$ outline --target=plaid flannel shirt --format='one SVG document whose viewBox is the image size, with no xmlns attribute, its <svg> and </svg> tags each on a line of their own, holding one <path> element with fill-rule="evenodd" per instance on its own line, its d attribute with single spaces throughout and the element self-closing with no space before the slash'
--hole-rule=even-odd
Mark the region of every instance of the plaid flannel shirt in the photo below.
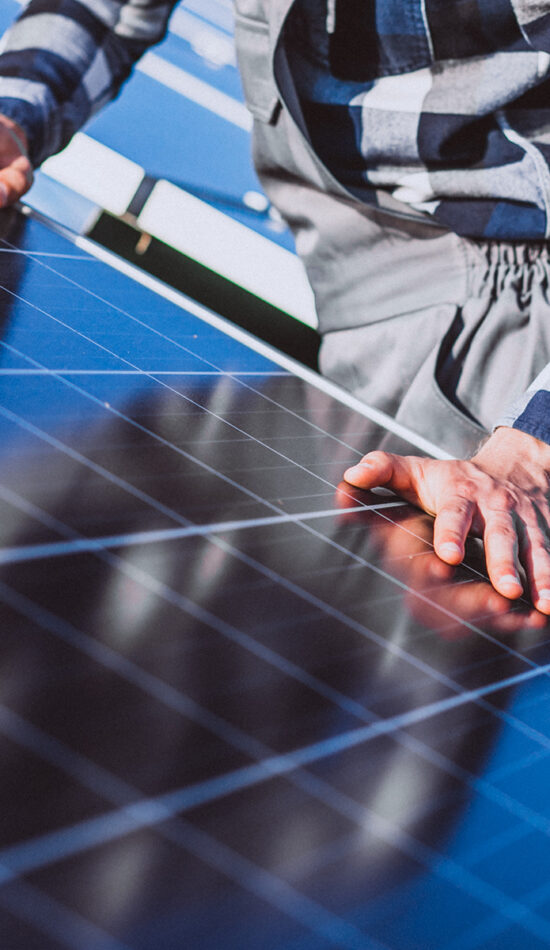
<svg viewBox="0 0 550 950">
<path fill-rule="evenodd" d="M 328 168 L 360 200 L 376 205 L 378 190 L 389 191 L 415 214 L 427 215 L 462 235 L 496 239 L 545 239 L 550 233 L 550 0 L 327 0 L 295 0 L 282 35 L 302 111 L 303 130 Z M 163 37 L 170 13 L 178 0 L 32 0 L 0 43 L 0 111 L 14 119 L 28 134 L 31 158 L 35 166 L 65 145 L 76 130 L 117 93 L 140 54 Z M 515 426 L 550 443 L 550 370 L 548 366 L 498 423 Z"/>
<path fill-rule="evenodd" d="M 0 110 L 20 124 L 29 137 L 31 161 L 36 165 L 65 146 L 73 135 L 90 117 L 115 96 L 137 60 L 147 48 L 161 40 L 165 33 L 169 16 L 177 0 L 31 0 L 11 29 L 6 32 L 0 44 Z"/>
<path fill-rule="evenodd" d="M 363 0 L 296 0 L 284 28 L 283 41 L 301 108 L 300 121 L 315 150 L 337 179 L 361 201 L 377 205 L 377 192 L 388 192 L 409 208 L 462 235 L 482 239 L 542 239 L 550 237 L 550 2 L 527 0 L 386 0 L 376 3 Z"/>
</svg>

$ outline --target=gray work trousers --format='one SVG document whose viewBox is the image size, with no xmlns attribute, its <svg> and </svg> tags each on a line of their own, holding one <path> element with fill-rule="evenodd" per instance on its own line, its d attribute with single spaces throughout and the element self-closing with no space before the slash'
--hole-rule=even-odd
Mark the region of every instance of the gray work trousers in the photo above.
<svg viewBox="0 0 550 950">
<path fill-rule="evenodd" d="M 388 208 L 377 211 L 366 208 L 350 196 L 315 156 L 278 93 L 271 66 L 274 38 L 268 22 L 242 14 L 242 0 L 237 19 L 238 52 L 246 100 L 255 118 L 253 144 L 255 164 L 268 196 L 289 223 L 314 292 L 322 340 L 320 362 L 322 372 L 348 390 L 459 457 L 471 453 L 514 398 L 520 395 L 550 360 L 549 258 L 547 245 L 472 241 L 411 217 L 408 209 L 388 197 Z"/>
<path fill-rule="evenodd" d="M 466 300 L 445 301 L 438 305 L 419 308 L 411 298 L 409 309 L 359 327 L 332 331 L 324 335 L 320 357 L 321 371 L 364 401 L 384 411 L 453 454 L 461 457 L 471 454 L 503 413 L 508 403 L 523 392 L 550 359 L 549 259 L 547 247 L 463 242 L 468 258 L 469 295 Z M 445 270 L 445 255 L 439 256 L 440 269 Z"/>
</svg>

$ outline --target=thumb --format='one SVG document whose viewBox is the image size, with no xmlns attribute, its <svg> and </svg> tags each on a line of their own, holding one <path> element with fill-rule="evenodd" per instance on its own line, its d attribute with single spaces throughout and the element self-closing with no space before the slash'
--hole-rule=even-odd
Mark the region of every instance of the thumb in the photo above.
<svg viewBox="0 0 550 950">
<path fill-rule="evenodd" d="M 7 166 L 0 170 L 0 207 L 5 207 L 14 203 L 18 200 L 28 191 L 32 184 L 33 180 L 32 166 L 28 158 L 24 155 L 20 155 Z"/>
<path fill-rule="evenodd" d="M 350 484 L 365 489 L 377 487 L 386 487 L 401 496 L 406 500 L 430 513 L 434 513 L 433 494 L 433 485 L 430 489 L 430 480 L 425 477 L 432 470 L 431 466 L 444 463 L 413 456 L 402 456 L 382 451 L 375 451 L 368 454 L 356 465 L 346 471 L 343 476 Z"/>
<path fill-rule="evenodd" d="M 27 152 L 27 138 L 25 132 L 11 119 L 0 113 L 0 207 L 12 204 L 28 191 L 33 181 L 33 168 Z"/>
<path fill-rule="evenodd" d="M 390 453 L 375 451 L 364 456 L 359 463 L 347 469 L 344 474 L 345 480 L 356 487 L 364 489 L 388 485 L 394 487 L 390 484 L 394 478 L 396 457 Z"/>
</svg>

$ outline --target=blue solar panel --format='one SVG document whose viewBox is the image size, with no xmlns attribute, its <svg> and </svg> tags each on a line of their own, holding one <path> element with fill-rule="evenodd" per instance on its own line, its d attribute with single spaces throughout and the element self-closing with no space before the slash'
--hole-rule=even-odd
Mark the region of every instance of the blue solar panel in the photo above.
<svg viewBox="0 0 550 950">
<path fill-rule="evenodd" d="M 170 950 L 367 948 L 371 950 L 538 950 L 550 944 L 549 669 L 548 626 L 534 623 L 527 603 L 512 606 L 489 588 L 476 543 L 459 569 L 445 566 L 433 555 L 430 518 L 387 495 L 355 491 L 339 484 L 343 469 L 375 445 L 417 453 L 414 436 L 382 427 L 326 384 L 169 290 L 79 241 L 16 212 L 2 215 L 0 253 L 1 350 L 0 357 L 1 705 L 0 947 L 4 950 Z"/>
</svg>

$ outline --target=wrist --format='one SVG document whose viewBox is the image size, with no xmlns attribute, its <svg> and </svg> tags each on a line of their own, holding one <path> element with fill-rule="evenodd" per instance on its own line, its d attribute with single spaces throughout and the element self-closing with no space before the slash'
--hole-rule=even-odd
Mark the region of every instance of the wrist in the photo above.
<svg viewBox="0 0 550 950">
<path fill-rule="evenodd" d="M 521 430 L 506 426 L 499 426 L 483 444 L 472 459 L 473 462 L 482 464 L 490 460 L 492 462 L 496 461 L 509 466 L 513 460 L 518 464 L 527 468 L 541 468 L 545 471 L 550 472 L 550 445 L 532 435 Z"/>
<path fill-rule="evenodd" d="M 0 118 L 4 129 L 12 133 L 15 142 L 15 136 L 24 147 L 33 166 L 36 167 L 54 150 L 50 148 L 46 149 L 45 136 L 49 121 L 44 109 L 37 104 L 29 102 L 23 99 L 7 98 L 2 94 L 2 85 L 0 81 Z"/>
<path fill-rule="evenodd" d="M 23 155 L 28 156 L 28 142 L 27 135 L 20 125 L 8 116 L 0 113 L 0 125 L 6 129 Z"/>
</svg>

